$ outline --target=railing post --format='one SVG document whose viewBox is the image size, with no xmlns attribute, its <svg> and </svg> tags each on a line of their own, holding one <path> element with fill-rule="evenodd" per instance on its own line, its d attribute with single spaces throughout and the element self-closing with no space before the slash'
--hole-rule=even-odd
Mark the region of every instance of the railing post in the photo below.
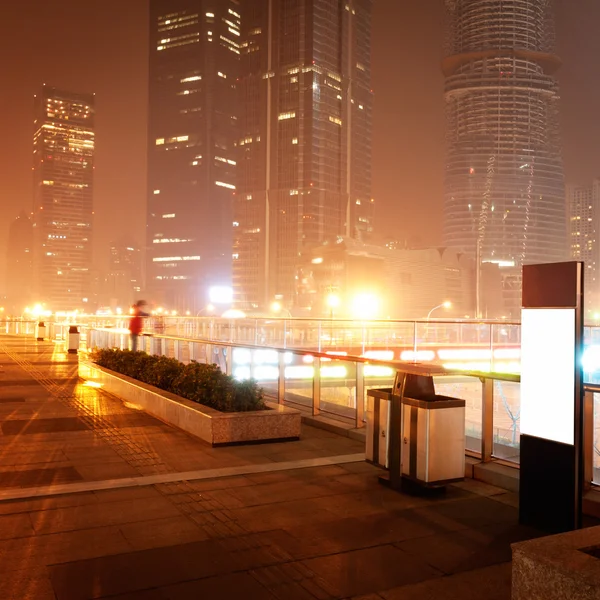
<svg viewBox="0 0 600 600">
<path fill-rule="evenodd" d="M 481 458 L 482 462 L 489 462 L 492 460 L 494 439 L 493 432 L 494 389 L 494 379 L 482 378 L 482 416 L 481 420 L 482 424 L 481 441 Z"/>
<path fill-rule="evenodd" d="M 278 355 L 279 370 L 278 385 L 278 404 L 285 404 L 285 353 L 281 352 Z"/>
<path fill-rule="evenodd" d="M 414 321 L 413 326 L 413 362 L 417 362 L 417 321 Z"/>
<path fill-rule="evenodd" d="M 583 424 L 583 461 L 584 477 L 583 486 L 586 491 L 591 489 L 594 478 L 594 392 L 586 391 L 584 395 Z"/>
<path fill-rule="evenodd" d="M 490 358 L 490 372 L 494 373 L 494 342 L 493 338 L 494 330 L 494 326 L 491 322 L 490 325 Z"/>
<path fill-rule="evenodd" d="M 313 386 L 313 416 L 316 416 L 320 414 L 321 392 L 321 361 L 320 357 L 315 357 L 313 364 L 314 369 Z"/>
<path fill-rule="evenodd" d="M 356 429 L 364 427 L 364 409 L 365 401 L 364 370 L 364 363 L 360 362 L 356 362 L 356 420 L 355 425 Z"/>
<path fill-rule="evenodd" d="M 321 346 L 322 332 L 322 326 L 321 321 L 319 321 L 318 326 L 318 351 L 321 352 L 322 350 Z"/>
</svg>

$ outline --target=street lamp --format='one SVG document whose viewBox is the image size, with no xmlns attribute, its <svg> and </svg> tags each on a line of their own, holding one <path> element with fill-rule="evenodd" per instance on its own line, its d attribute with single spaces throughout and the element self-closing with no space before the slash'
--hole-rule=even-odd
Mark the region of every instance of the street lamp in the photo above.
<svg viewBox="0 0 600 600">
<path fill-rule="evenodd" d="M 198 317 L 205 311 L 209 313 L 213 312 L 215 310 L 215 306 L 212 304 L 208 304 L 206 307 L 197 312 L 196 317 Z"/>
<path fill-rule="evenodd" d="M 444 308 L 449 309 L 452 305 L 450 301 L 446 301 L 432 308 L 429 312 L 426 318 L 428 321 L 430 318 L 432 313 L 436 310 L 440 308 Z"/>
</svg>

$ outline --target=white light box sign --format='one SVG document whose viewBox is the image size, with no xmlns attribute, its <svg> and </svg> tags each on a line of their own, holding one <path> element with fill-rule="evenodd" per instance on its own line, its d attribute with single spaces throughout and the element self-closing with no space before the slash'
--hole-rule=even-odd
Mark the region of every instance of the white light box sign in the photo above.
<svg viewBox="0 0 600 600">
<path fill-rule="evenodd" d="M 570 445 L 574 445 L 575 384 L 575 309 L 523 309 L 521 323 L 521 408 L 520 425 L 521 433 Z"/>
</svg>

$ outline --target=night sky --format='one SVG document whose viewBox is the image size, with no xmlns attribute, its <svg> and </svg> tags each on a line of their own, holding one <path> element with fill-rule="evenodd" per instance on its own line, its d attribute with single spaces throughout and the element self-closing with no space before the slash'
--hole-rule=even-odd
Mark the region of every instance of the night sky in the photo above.
<svg viewBox="0 0 600 600">
<path fill-rule="evenodd" d="M 95 176 L 95 264 L 103 268 L 107 261 L 109 240 L 128 234 L 140 244 L 144 241 L 145 211 L 147 84 L 147 0 L 24 0 L 2 3 L 0 27 L 0 129 L 3 138 L 0 147 L 0 274 L 4 271 L 5 242 L 8 225 L 21 209 L 32 209 L 32 170 L 33 96 L 43 83 L 83 92 L 96 92 L 96 126 L 97 154 Z M 377 223 L 381 233 L 426 244 L 441 243 L 444 145 L 443 82 L 440 69 L 443 39 L 443 0 L 374 0 L 373 85 L 375 96 L 373 159 Z M 565 64 L 560 73 L 565 170 L 568 182 L 585 182 L 600 174 L 600 21 L 599 0 L 558 0 L 557 15 L 559 52 Z"/>
</svg>

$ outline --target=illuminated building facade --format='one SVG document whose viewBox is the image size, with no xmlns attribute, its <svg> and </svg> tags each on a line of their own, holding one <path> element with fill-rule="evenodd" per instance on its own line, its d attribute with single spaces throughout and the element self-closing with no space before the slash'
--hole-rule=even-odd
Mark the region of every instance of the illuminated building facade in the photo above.
<svg viewBox="0 0 600 600">
<path fill-rule="evenodd" d="M 554 53 L 554 35 L 552 0 L 446 0 L 448 19 L 448 51 L 443 63 L 447 119 L 447 153 L 445 183 L 445 244 L 475 256 L 479 246 L 481 262 L 493 262 L 514 272 L 507 280 L 520 301 L 520 268 L 522 264 L 560 261 L 566 258 L 566 217 L 563 172 L 558 122 L 559 104 L 558 88 L 555 74 L 561 63 Z"/>
<path fill-rule="evenodd" d="M 586 319 L 598 321 L 596 314 L 600 314 L 600 179 L 595 179 L 591 185 L 567 185 L 567 199 L 569 223 L 569 236 L 570 254 L 572 259 L 584 262 L 585 283 Z"/>
<path fill-rule="evenodd" d="M 89 275 L 92 256 L 93 176 L 95 148 L 94 119 L 94 95 L 74 93 L 45 85 L 35 100 L 34 166 L 34 216 L 33 220 L 34 242 L 34 299 L 45 303 L 51 311 L 85 309 L 89 299 Z"/>
<path fill-rule="evenodd" d="M 149 138 L 147 220 L 146 286 L 152 299 L 176 310 L 201 310 L 208 301 L 208 291 L 213 285 L 231 286 L 232 236 L 232 206 L 236 185 L 236 145 L 238 140 L 237 87 L 240 57 L 241 12 L 239 0 L 150 0 Z"/>
<path fill-rule="evenodd" d="M 306 248 L 343 235 L 366 240 L 372 232 L 371 163 L 372 96 L 371 85 L 371 22 L 372 0 L 246 0 L 244 4 L 241 48 L 239 169 L 234 218 L 233 279 L 235 303 L 243 309 L 268 306 L 275 297 L 288 307 L 292 305 L 295 292 L 295 276 L 300 254 Z"/>
</svg>

